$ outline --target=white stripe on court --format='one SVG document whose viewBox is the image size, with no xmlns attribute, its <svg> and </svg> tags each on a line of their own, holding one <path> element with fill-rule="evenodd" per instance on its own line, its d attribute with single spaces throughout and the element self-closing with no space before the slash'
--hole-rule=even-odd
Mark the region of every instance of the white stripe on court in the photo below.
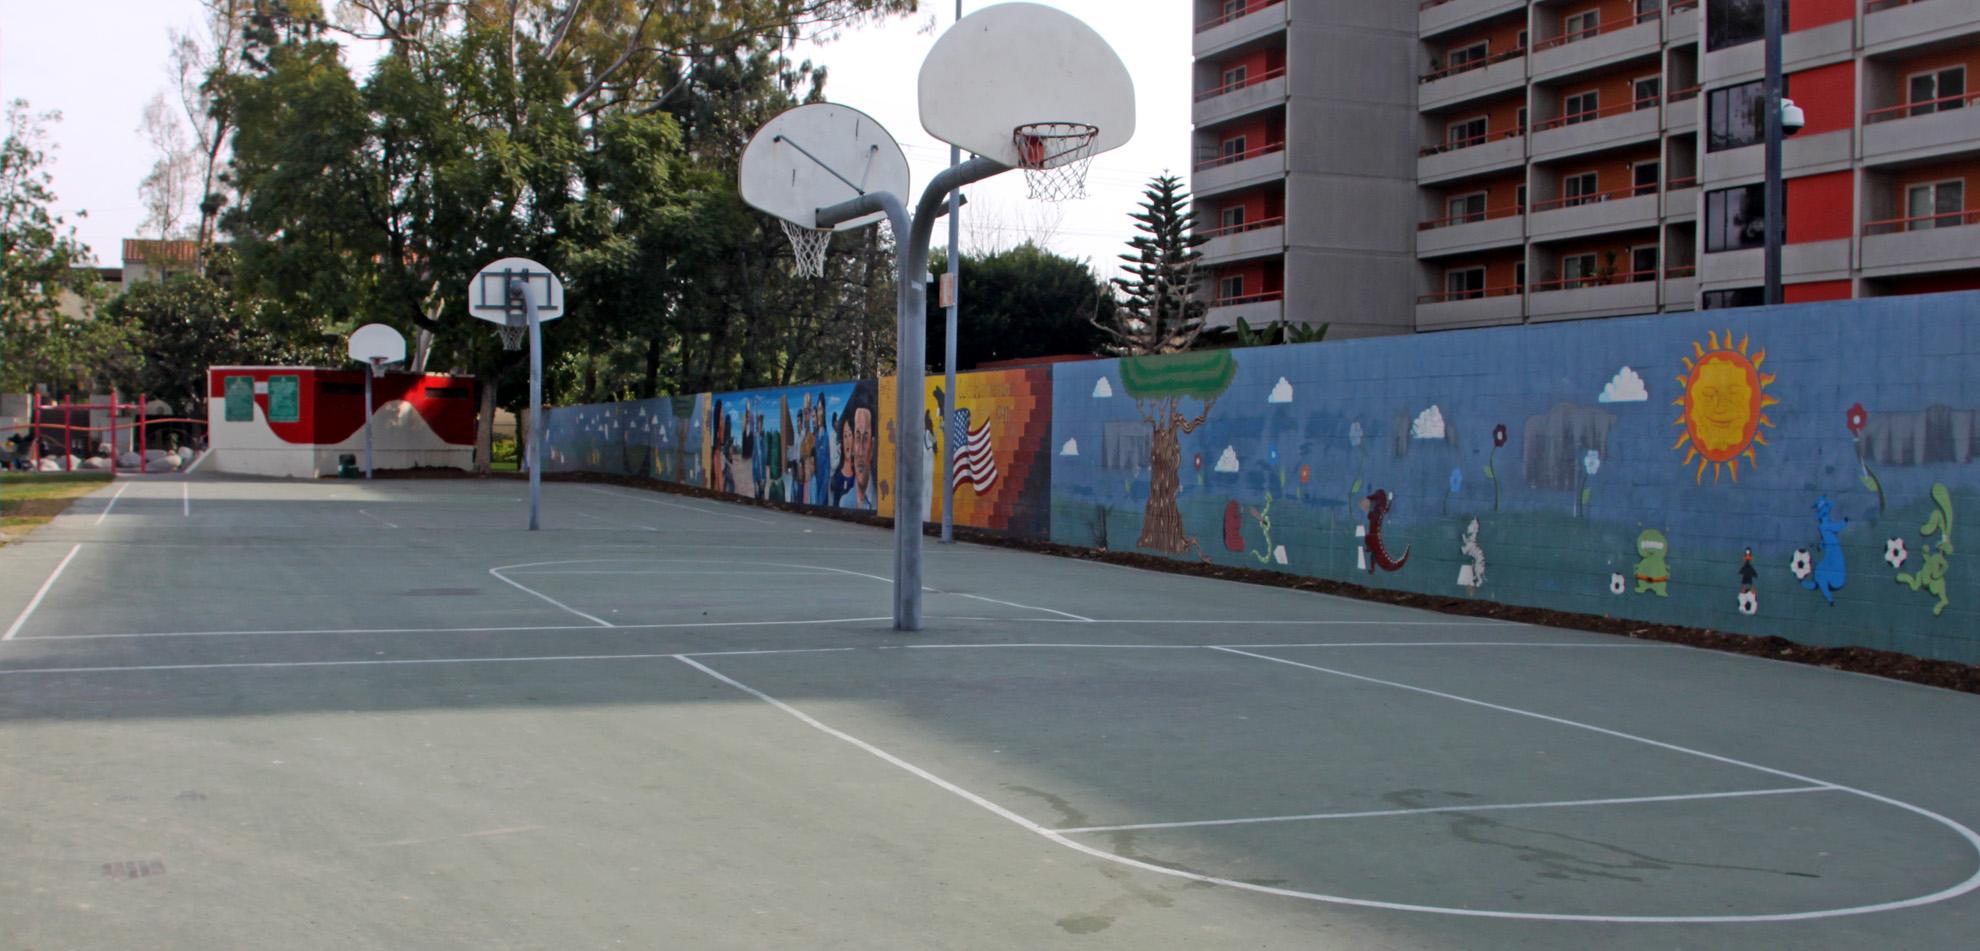
<svg viewBox="0 0 1980 951">
<path fill-rule="evenodd" d="M 384 635 L 553 632 L 597 630 L 591 625 L 554 625 L 546 626 L 471 627 L 435 629 L 320 629 L 298 630 L 254 630 L 101 634 L 51 635 L 18 638 L 18 640 L 60 640 L 64 641 L 202 637 L 272 636 Z M 845 624 L 890 621 L 891 617 L 867 617 L 783 620 L 656 623 L 613 626 L 615 630 L 629 631 L 679 629 L 763 627 Z M 32 672 L 27 669 L 11 672 Z M 793 653 L 807 652 L 794 649 Z"/>
<path fill-rule="evenodd" d="M 118 500 L 134 483 L 130 482 L 126 482 L 114 493 L 106 507 L 92 525 L 100 525 L 112 510 Z"/>
<path fill-rule="evenodd" d="M 1095 619 L 1054 609 L 1027 605 L 976 595 L 957 592 L 949 592 L 958 596 L 971 599 L 1029 610 L 1039 611 L 1059 615 L 1064 618 L 1080 622 L 1091 622 Z"/>
<path fill-rule="evenodd" d="M 53 585 L 80 550 L 82 544 L 77 542 L 44 582 L 28 604 L 1 637 L 0 641 L 12 640 L 36 609 Z"/>
<path fill-rule="evenodd" d="M 390 528 L 398 530 L 399 526 L 363 509 L 359 509 L 358 512 L 380 522 Z"/>
<path fill-rule="evenodd" d="M 778 524 L 773 520 L 757 518 L 717 509 L 712 509 L 655 499 L 651 499 L 628 495 L 618 492 L 613 492 L 589 486 L 578 485 L 577 488 L 617 498 L 682 509 L 699 513 L 739 519 L 764 524 Z"/>
<path fill-rule="evenodd" d="M 617 526 L 628 525 L 649 532 L 659 532 L 659 529 L 636 523 L 625 522 L 618 520 L 608 519 L 582 512 L 576 512 L 580 517 L 587 518 Z"/>
<path fill-rule="evenodd" d="M 818 730 L 846 742 L 1024 828 L 1068 848 L 1108 861 L 1158 874 L 1265 894 L 1353 906 L 1481 918 L 1625 923 L 1688 924 L 1775 922 L 1853 916 L 1920 906 L 1947 900 L 1980 888 L 1980 871 L 1958 885 L 1917 898 L 1837 909 L 1755 915 L 1648 916 L 1589 915 L 1499 911 L 1391 902 L 1314 893 L 1222 878 L 1126 857 L 1067 838 L 1067 830 L 1051 830 L 866 742 L 827 725 L 765 693 L 719 673 L 681 654 L 676 657 L 737 689 L 761 699 Z M 1845 786 L 1834 785 L 1765 767 L 1678 747 L 1570 721 L 1401 684 L 1359 677 L 1355 678 L 1609 734 L 1789 778 L 1823 789 L 1858 795 L 1929 818 L 1953 830 L 1980 854 L 1980 836 L 1961 824 L 1917 806 Z M 1275 660 L 1264 655 L 1246 655 Z"/>
<path fill-rule="evenodd" d="M 184 511 L 183 513 L 186 517 L 190 517 L 189 483 L 182 482 L 182 498 Z"/>
<path fill-rule="evenodd" d="M 1427 814 L 1579 807 L 1720 799 L 1816 792 L 1840 791 L 1837 786 L 1821 785 L 1745 791 L 1528 803 L 1473 805 L 1353 812 L 1151 823 L 1056 829 L 1062 835 L 1187 828 L 1344 819 L 1405 816 Z"/>
<path fill-rule="evenodd" d="M 195 470 L 212 454 L 213 450 L 210 449 L 199 454 L 192 463 L 183 470 L 184 474 L 189 475 Z"/>
<path fill-rule="evenodd" d="M 501 572 L 509 568 L 528 567 L 527 565 L 515 565 L 488 569 L 488 572 L 499 580 L 555 606 L 573 615 L 584 618 L 604 627 L 615 627 L 612 623 L 576 609 L 505 576 Z"/>
</svg>

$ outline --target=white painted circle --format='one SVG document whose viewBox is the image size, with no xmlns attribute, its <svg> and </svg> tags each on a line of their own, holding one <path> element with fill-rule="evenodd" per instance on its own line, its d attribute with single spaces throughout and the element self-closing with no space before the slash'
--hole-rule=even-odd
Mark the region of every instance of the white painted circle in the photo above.
<svg viewBox="0 0 1980 951">
<path fill-rule="evenodd" d="M 739 189 L 743 199 L 757 209 L 807 228 L 816 228 L 816 210 L 849 201 L 863 194 L 889 192 L 905 204 L 912 200 L 909 164 L 897 141 L 876 119 L 856 109 L 835 103 L 814 103 L 787 110 L 763 125 L 751 139 L 739 163 Z M 837 224 L 833 230 L 845 231 L 883 219 L 885 213 L 875 213 Z"/>
<path fill-rule="evenodd" d="M 391 326 L 380 323 L 371 323 L 358 328 L 348 336 L 348 354 L 353 360 L 369 364 L 379 364 L 403 362 L 406 358 L 406 342 L 404 336 Z"/>
<path fill-rule="evenodd" d="M 543 265 L 526 258 L 510 257 L 493 262 L 480 270 L 469 284 L 469 311 L 472 316 L 497 324 L 508 324 L 507 281 L 511 278 L 524 278 L 537 304 L 539 322 L 546 322 L 563 315 L 565 301 L 564 288 L 558 276 Z"/>
<path fill-rule="evenodd" d="M 1098 127 L 1095 153 L 1116 149 L 1132 139 L 1137 121 L 1133 79 L 1114 49 L 1086 23 L 1060 10 L 1034 3 L 1012 2 L 988 6 L 961 19 L 942 35 L 921 65 L 918 83 L 920 119 L 927 134 L 978 155 L 1016 167 L 1020 160 L 1012 138 L 1015 127 L 1038 122 L 1083 123 Z"/>
</svg>

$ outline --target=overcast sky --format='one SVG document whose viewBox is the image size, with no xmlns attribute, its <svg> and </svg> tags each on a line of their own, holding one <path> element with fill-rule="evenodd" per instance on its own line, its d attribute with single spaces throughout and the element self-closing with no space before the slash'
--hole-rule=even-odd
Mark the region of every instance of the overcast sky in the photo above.
<svg viewBox="0 0 1980 951">
<path fill-rule="evenodd" d="M 64 120 L 54 127 L 57 206 L 103 263 L 116 264 L 121 238 L 134 237 L 144 216 L 136 188 L 155 158 L 137 132 L 144 105 L 166 86 L 167 29 L 194 27 L 202 10 L 198 0 L 71 0 L 64 2 L 5 1 L 0 7 L 0 98 L 28 100 L 34 112 L 60 110 Z M 1137 135 L 1126 147 L 1097 157 L 1089 180 L 1091 198 L 1058 206 L 1026 200 L 1021 176 L 1014 172 L 972 187 L 964 217 L 964 247 L 1012 245 L 1036 236 L 1057 252 L 1095 263 L 1111 275 L 1134 223 L 1129 219 L 1149 178 L 1168 169 L 1187 179 L 1191 26 L 1188 0 L 1045 0 L 1091 24 L 1116 48 L 1135 78 L 1138 103 Z M 866 111 L 887 126 L 908 153 L 917 191 L 948 162 L 948 147 L 921 131 L 914 92 L 916 72 L 938 34 L 954 21 L 955 0 L 923 0 L 919 15 L 843 35 L 833 42 L 793 53 L 829 67 L 828 98 Z M 989 4 L 964 0 L 964 14 Z"/>
</svg>

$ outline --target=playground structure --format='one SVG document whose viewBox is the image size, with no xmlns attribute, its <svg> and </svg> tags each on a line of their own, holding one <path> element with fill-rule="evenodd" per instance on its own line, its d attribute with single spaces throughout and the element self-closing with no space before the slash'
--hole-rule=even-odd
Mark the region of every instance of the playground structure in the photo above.
<svg viewBox="0 0 1980 951">
<path fill-rule="evenodd" d="M 28 423 L 21 427 L 30 438 L 24 460 L 30 471 L 69 471 L 104 468 L 114 475 L 122 471 L 146 472 L 175 471 L 192 460 L 185 454 L 173 451 L 184 447 L 194 452 L 204 451 L 206 420 L 183 417 L 150 415 L 151 400 L 141 393 L 135 403 L 123 403 L 112 393 L 108 402 L 75 403 L 67 400 L 45 404 L 39 394 L 28 394 Z M 174 446 L 167 450 L 153 450 L 153 426 L 170 425 L 174 434 L 196 427 L 201 435 L 185 447 Z M 76 414 L 105 413 L 107 426 L 76 425 Z M 128 413 L 136 416 L 135 425 L 119 425 L 119 415 Z M 120 437 L 129 438 L 131 448 L 126 452 L 120 444 Z M 91 438 L 94 433 L 108 434 L 101 444 Z M 102 445 L 111 447 L 107 455 L 98 455 Z"/>
</svg>

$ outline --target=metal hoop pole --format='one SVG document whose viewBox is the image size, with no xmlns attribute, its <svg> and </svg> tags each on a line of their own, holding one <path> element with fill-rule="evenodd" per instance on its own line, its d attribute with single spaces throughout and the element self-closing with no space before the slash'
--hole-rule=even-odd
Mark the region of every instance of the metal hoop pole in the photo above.
<svg viewBox="0 0 1980 951">
<path fill-rule="evenodd" d="M 528 529 L 533 532 L 540 529 L 540 453 L 538 447 L 542 437 L 541 391 L 542 387 L 540 322 L 537 305 L 529 291 L 526 277 L 513 277 L 509 278 L 508 291 L 511 301 L 521 298 L 525 310 L 530 354 L 530 412 L 526 445 L 523 449 L 524 463 L 528 466 L 530 509 Z"/>
<path fill-rule="evenodd" d="M 365 473 L 367 481 L 373 478 L 373 437 L 372 422 L 376 409 L 373 393 L 373 375 L 368 369 L 364 375 L 366 415 L 365 426 Z"/>
</svg>

